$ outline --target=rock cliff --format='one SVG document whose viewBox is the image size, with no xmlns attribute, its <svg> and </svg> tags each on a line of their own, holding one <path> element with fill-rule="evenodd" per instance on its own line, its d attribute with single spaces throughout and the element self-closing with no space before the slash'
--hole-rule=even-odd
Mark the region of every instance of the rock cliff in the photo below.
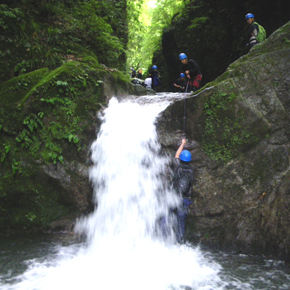
<svg viewBox="0 0 290 290">
<path fill-rule="evenodd" d="M 187 147 L 193 155 L 193 164 L 196 170 L 196 182 L 194 186 L 194 205 L 191 210 L 187 232 L 189 240 L 218 245 L 226 249 L 240 249 L 273 255 L 289 260 L 290 234 L 290 166 L 289 162 L 290 128 L 290 21 L 275 32 L 263 43 L 256 46 L 247 54 L 230 65 L 226 72 L 195 95 L 187 96 L 185 100 L 186 108 L 186 136 L 188 140 Z M 163 112 L 157 123 L 158 134 L 165 151 L 173 155 L 181 139 L 183 124 L 183 109 L 184 101 L 176 101 Z"/>
</svg>

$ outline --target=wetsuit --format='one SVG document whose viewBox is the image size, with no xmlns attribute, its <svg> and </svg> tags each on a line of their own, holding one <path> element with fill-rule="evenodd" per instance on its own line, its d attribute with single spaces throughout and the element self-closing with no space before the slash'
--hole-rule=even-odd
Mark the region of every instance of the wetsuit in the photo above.
<svg viewBox="0 0 290 290">
<path fill-rule="evenodd" d="M 248 31 L 247 32 L 247 37 L 249 40 L 249 44 L 248 42 L 249 48 L 250 49 L 254 46 L 258 44 L 258 42 L 256 38 L 258 36 L 259 30 L 259 25 L 258 27 L 257 23 L 253 22 L 249 27 Z"/>
<path fill-rule="evenodd" d="M 199 88 L 201 80 L 202 80 L 202 76 L 198 65 L 197 62 L 189 58 L 186 64 L 182 64 L 182 68 L 183 72 L 189 71 L 190 78 L 189 80 L 188 87 L 188 91 L 195 91 Z"/>
<path fill-rule="evenodd" d="M 187 80 L 184 78 L 180 78 L 176 80 L 175 84 L 181 87 L 177 87 L 175 88 L 179 91 L 177 92 L 185 92 L 187 84 Z"/>
<path fill-rule="evenodd" d="M 193 185 L 194 179 L 194 168 L 189 163 L 180 161 L 179 159 L 175 159 L 178 165 L 175 171 L 173 179 L 173 187 L 177 194 L 180 196 L 181 200 L 180 205 L 177 209 L 177 229 L 176 233 L 177 235 L 177 239 L 179 243 L 183 243 L 185 240 L 185 226 L 186 220 L 188 213 L 188 207 L 193 203 L 190 199 L 191 191 Z"/>
<path fill-rule="evenodd" d="M 134 69 L 130 69 L 132 70 L 131 77 L 134 78 L 136 77 L 136 71 Z"/>
<path fill-rule="evenodd" d="M 158 87 L 160 84 L 160 78 L 159 74 L 160 75 L 158 71 L 156 70 L 152 70 L 149 76 L 150 77 L 152 78 L 152 82 L 151 86 L 153 90 L 154 89 L 156 92 L 158 88 Z"/>
</svg>

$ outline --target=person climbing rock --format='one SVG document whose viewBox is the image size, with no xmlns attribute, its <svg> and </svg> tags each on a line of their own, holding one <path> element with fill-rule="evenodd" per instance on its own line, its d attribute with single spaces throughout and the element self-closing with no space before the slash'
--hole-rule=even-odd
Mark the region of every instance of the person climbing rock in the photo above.
<svg viewBox="0 0 290 290">
<path fill-rule="evenodd" d="M 180 53 L 179 58 L 182 64 L 182 70 L 184 73 L 188 82 L 188 91 L 195 91 L 199 89 L 201 80 L 202 80 L 202 76 L 198 65 L 197 62 L 192 59 L 188 59 L 186 54 L 184 53 Z"/>
<path fill-rule="evenodd" d="M 158 91 L 158 87 L 159 87 L 161 83 L 160 74 L 158 70 L 157 72 L 157 67 L 158 66 L 154 65 L 152 67 L 152 70 L 150 74 L 149 73 L 149 77 L 153 78 L 152 79 L 152 83 L 151 85 L 152 89 L 153 89 L 157 92 Z"/>
<path fill-rule="evenodd" d="M 245 19 L 249 25 L 249 27 L 247 33 L 247 39 L 249 39 L 249 41 L 247 44 L 247 45 L 249 48 L 250 51 L 253 46 L 254 46 L 266 39 L 266 32 L 264 28 L 256 22 L 255 21 L 254 17 L 255 17 L 252 13 L 248 13 L 247 15 L 246 13 Z"/>
<path fill-rule="evenodd" d="M 191 198 L 190 200 L 192 188 L 194 180 L 194 170 L 193 166 L 189 163 L 192 159 L 191 154 L 188 150 L 183 150 L 186 143 L 186 139 L 182 139 L 182 143 L 176 152 L 175 157 L 177 167 L 174 173 L 173 182 L 173 188 L 177 194 L 180 198 L 180 204 L 176 211 L 177 223 L 176 235 L 178 243 L 184 243 L 185 239 L 185 232 L 186 220 L 188 213 L 189 207 L 192 203 Z"/>
<path fill-rule="evenodd" d="M 185 75 L 186 74 L 182 73 L 180 74 L 180 78 L 178 78 L 174 84 L 174 87 L 176 87 L 178 92 L 185 92 L 187 87 L 187 80 L 185 79 Z"/>
</svg>

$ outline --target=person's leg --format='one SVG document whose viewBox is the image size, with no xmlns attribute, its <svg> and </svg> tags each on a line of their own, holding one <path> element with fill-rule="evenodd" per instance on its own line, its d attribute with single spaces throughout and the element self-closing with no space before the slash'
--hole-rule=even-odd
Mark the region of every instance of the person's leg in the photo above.
<svg viewBox="0 0 290 290">
<path fill-rule="evenodd" d="M 193 84 L 193 90 L 194 92 L 198 90 L 200 86 L 200 83 L 202 79 L 202 76 L 201 75 L 197 75 L 194 79 Z"/>
<path fill-rule="evenodd" d="M 169 233 L 169 229 L 168 222 L 167 218 L 164 216 L 160 218 L 159 222 L 159 226 L 162 237 L 164 238 L 168 237 Z"/>
<path fill-rule="evenodd" d="M 185 223 L 187 214 L 184 210 L 183 208 L 177 210 L 177 231 L 176 235 L 177 237 L 177 241 L 180 243 L 184 243 L 185 241 Z"/>
</svg>

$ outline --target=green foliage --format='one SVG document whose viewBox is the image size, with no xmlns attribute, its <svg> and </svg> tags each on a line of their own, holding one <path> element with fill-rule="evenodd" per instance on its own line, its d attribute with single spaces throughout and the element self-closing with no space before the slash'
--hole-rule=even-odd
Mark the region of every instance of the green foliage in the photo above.
<svg viewBox="0 0 290 290">
<path fill-rule="evenodd" d="M 2 30 L 0 48 L 0 80 L 6 80 L 13 76 L 10 72 L 14 71 L 14 75 L 20 75 L 40 68 L 47 67 L 50 69 L 54 69 L 69 60 L 77 60 L 81 61 L 85 55 L 82 54 L 85 49 L 91 51 L 91 55 L 97 56 L 100 62 L 106 65 L 123 69 L 125 65 L 125 48 L 127 44 L 126 0 L 107 1 L 103 0 L 79 1 L 58 1 L 54 0 L 46 1 L 37 1 L 37 6 L 34 0 L 26 0 L 24 1 L 15 1 L 10 5 L 0 5 L 0 27 Z M 78 48 L 83 46 L 83 50 Z M 74 49 L 78 46 L 77 50 Z"/>
<path fill-rule="evenodd" d="M 99 56 L 99 60 L 109 66 L 114 66 L 119 57 L 124 51 L 123 45 L 117 37 L 113 35 L 113 30 L 111 26 L 107 21 L 107 16 L 101 18 L 99 10 L 106 9 L 110 10 L 105 2 L 92 0 L 88 2 L 80 2 L 74 6 L 73 13 L 65 18 L 69 26 L 68 33 L 76 35 L 79 41 L 91 48 L 95 54 Z M 78 41 L 76 37 L 74 41 Z"/>
<path fill-rule="evenodd" d="M 192 30 L 190 29 L 198 28 L 202 27 L 203 23 L 204 25 L 208 19 L 208 17 L 198 17 L 196 18 L 192 20 L 191 19 L 191 23 L 190 27 L 189 25 L 187 29 Z"/>
<path fill-rule="evenodd" d="M 0 226 L 15 225 L 22 227 L 33 227 L 46 225 L 53 220 L 68 213 L 73 208 L 62 200 L 60 193 L 64 189 L 55 182 L 50 185 L 49 174 L 42 179 L 41 172 L 46 168 L 55 168 L 54 164 L 65 167 L 69 165 L 68 158 L 77 162 L 83 159 L 88 150 L 88 144 L 84 140 L 93 128 L 92 120 L 100 106 L 103 74 L 108 73 L 105 69 L 101 70 L 94 58 L 90 55 L 88 63 L 83 63 L 71 61 L 52 71 L 44 69 L 21 75 L 1 84 L 0 89 L 1 98 L 0 113 L 0 198 Z M 4 215 L 3 212 L 9 212 L 9 215 Z"/>
<path fill-rule="evenodd" d="M 1 157 L 0 155 L 1 159 L 0 158 L 1 162 L 4 162 L 5 159 L 10 150 L 10 145 L 4 143 L 2 146 L 1 151 Z"/>
<path fill-rule="evenodd" d="M 6 30 L 7 30 L 11 27 L 9 26 L 13 26 L 13 22 L 23 15 L 19 8 L 10 8 L 6 5 L 4 4 L 0 4 L 0 28 Z"/>
<path fill-rule="evenodd" d="M 130 1 L 129 20 L 129 39 L 127 57 L 129 65 L 137 69 L 141 68 L 146 70 L 152 62 L 153 52 L 161 47 L 161 38 L 163 29 L 169 25 L 173 16 L 182 9 L 184 3 L 183 1 L 165 0 L 156 0 L 156 7 L 152 7 L 148 6 L 148 1 L 139 1 L 133 5 Z"/>
<path fill-rule="evenodd" d="M 102 80 L 106 74 L 120 81 L 120 85 L 127 85 L 128 80 L 120 71 L 106 69 L 105 65 L 124 69 L 125 59 L 124 49 L 127 45 L 126 0 L 104 1 L 106 0 L 90 1 L 24 0 L 22 1 L 11 1 L 8 6 L 0 6 L 0 25 L 1 31 L 0 54 L 0 132 L 0 226 L 37 227 L 45 226 L 59 217 L 74 211 L 74 205 L 64 197 L 62 184 L 48 174 L 44 174 L 45 170 L 53 170 L 60 167 L 69 170 L 71 160 L 77 163 L 83 161 L 88 151 L 88 144 L 83 140 L 93 138 L 95 114 L 100 108 L 100 101 L 104 102 Z M 72 179 L 74 174 L 70 172 Z"/>
</svg>

